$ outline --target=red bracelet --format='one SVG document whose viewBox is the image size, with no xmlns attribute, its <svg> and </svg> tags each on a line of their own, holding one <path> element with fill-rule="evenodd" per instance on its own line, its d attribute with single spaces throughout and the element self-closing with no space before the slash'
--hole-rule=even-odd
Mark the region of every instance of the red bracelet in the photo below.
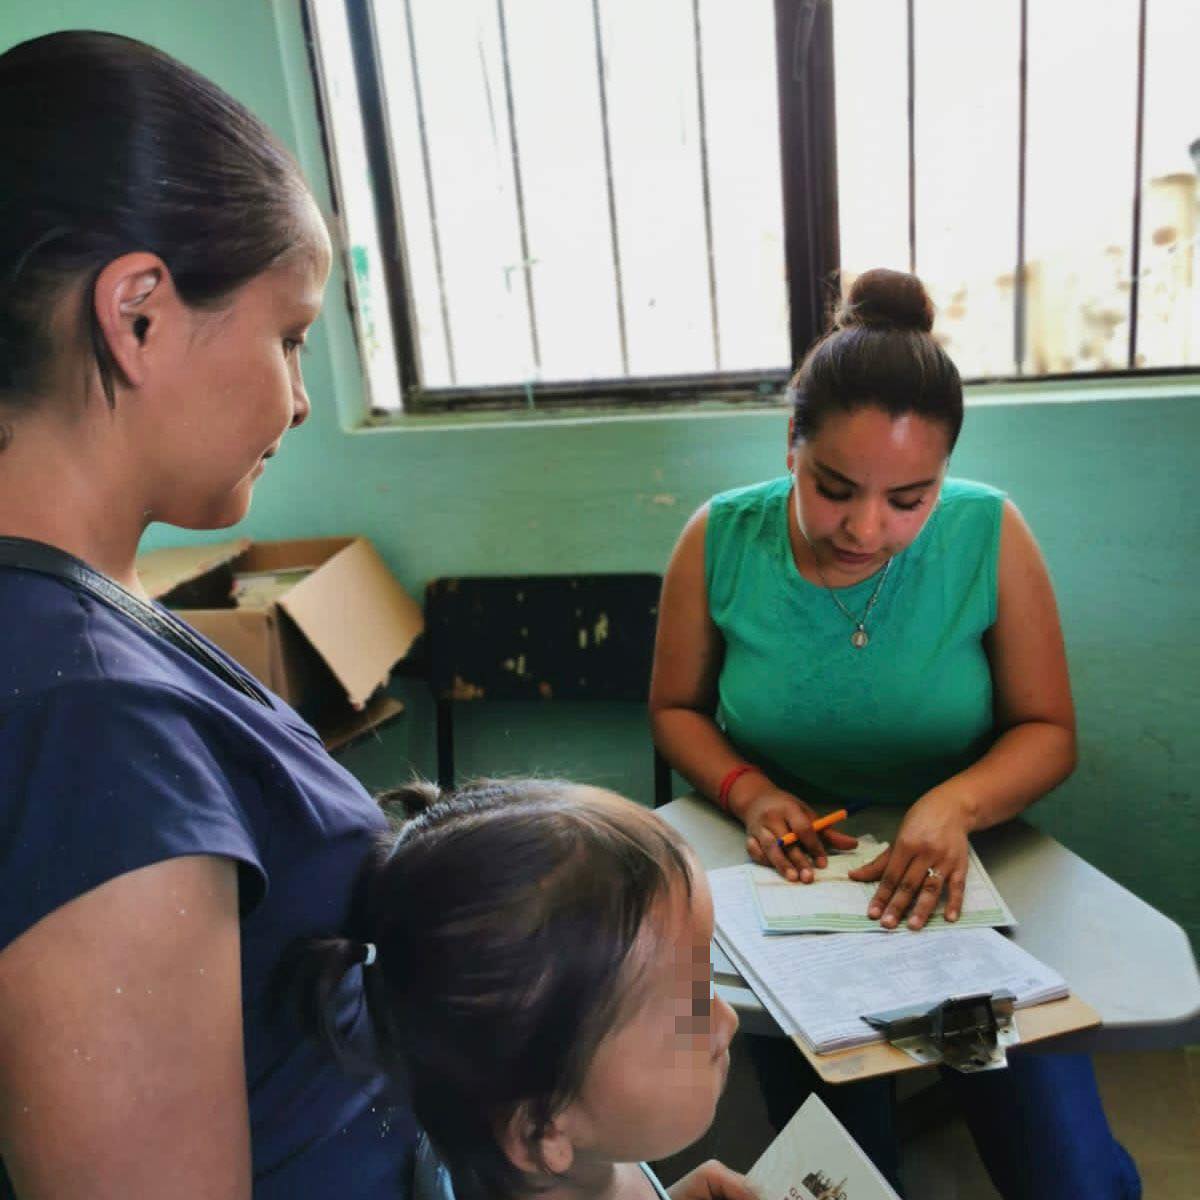
<svg viewBox="0 0 1200 1200">
<path fill-rule="evenodd" d="M 761 773 L 757 767 L 748 763 L 740 763 L 731 769 L 722 779 L 719 786 L 717 798 L 720 808 L 729 813 L 729 798 L 732 787 L 742 776 L 748 773 Z"/>
</svg>

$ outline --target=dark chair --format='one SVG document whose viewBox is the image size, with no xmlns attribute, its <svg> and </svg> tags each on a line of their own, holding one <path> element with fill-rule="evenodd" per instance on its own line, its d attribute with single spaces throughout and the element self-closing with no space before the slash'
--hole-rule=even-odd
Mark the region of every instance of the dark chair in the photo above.
<svg viewBox="0 0 1200 1200">
<path fill-rule="evenodd" d="M 647 701 L 662 576 L 642 573 L 506 577 L 459 577 L 434 579 L 426 588 L 425 607 L 429 681 L 436 703 L 439 785 L 452 788 L 455 777 L 453 719 L 455 704 L 493 700 Z M 671 769 L 654 750 L 654 802 L 656 807 L 671 799 Z"/>
</svg>

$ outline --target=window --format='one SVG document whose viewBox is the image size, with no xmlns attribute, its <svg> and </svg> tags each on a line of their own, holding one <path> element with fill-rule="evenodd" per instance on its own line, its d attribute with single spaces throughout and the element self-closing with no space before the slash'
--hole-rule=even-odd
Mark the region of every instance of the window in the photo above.
<svg viewBox="0 0 1200 1200">
<path fill-rule="evenodd" d="M 1200 119 L 1188 101 L 1191 52 L 1200 33 L 1200 7 L 1188 0 L 992 0 L 964 5 L 955 0 L 834 0 L 836 103 L 841 265 L 847 276 L 880 263 L 919 271 L 940 310 L 937 330 L 966 377 L 1040 376 L 1200 364 L 1200 291 L 1193 287 Z M 882 197 L 905 197 L 902 205 L 881 204 Z"/>
<path fill-rule="evenodd" d="M 355 317 L 375 409 L 580 403 L 774 395 L 822 326 L 839 287 L 871 265 L 917 270 L 940 310 L 936 329 L 967 379 L 1192 368 L 1200 362 L 1200 287 L 1193 287 L 1200 129 L 1185 103 L 1200 14 L 1193 0 L 1111 0 L 1101 18 L 1090 0 L 607 0 L 309 0 L 308 13 L 348 254 Z"/>
</svg>

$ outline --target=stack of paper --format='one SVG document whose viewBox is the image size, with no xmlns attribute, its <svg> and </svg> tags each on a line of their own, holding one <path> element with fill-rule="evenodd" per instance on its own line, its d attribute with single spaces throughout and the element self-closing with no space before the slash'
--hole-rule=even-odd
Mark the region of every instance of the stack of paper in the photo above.
<svg viewBox="0 0 1200 1200">
<path fill-rule="evenodd" d="M 1062 978 L 995 930 L 943 928 L 910 938 L 890 933 L 807 935 L 783 938 L 766 934 L 761 929 L 746 866 L 709 871 L 715 911 L 715 935 L 720 946 L 785 1033 L 798 1036 L 815 1052 L 824 1053 L 884 1039 L 861 1017 L 903 1006 L 925 1004 L 931 1007 L 949 997 L 1004 990 L 1014 993 L 1017 1008 L 1064 996 L 1069 992 Z"/>
<path fill-rule="evenodd" d="M 245 608 L 270 608 L 295 586 L 313 573 L 316 568 L 311 566 L 302 566 L 273 570 L 237 573 L 234 577 L 233 596 L 237 606 Z"/>
<path fill-rule="evenodd" d="M 843 853 L 829 852 L 827 867 L 815 870 L 813 884 L 790 883 L 769 867 L 746 866 L 762 928 L 771 933 L 827 932 L 878 932 L 878 922 L 867 917 L 867 908 L 879 884 L 858 882 L 848 878 L 849 872 L 874 860 L 888 846 L 869 835 L 861 837 L 855 850 Z M 976 855 L 973 847 L 969 847 L 969 858 L 962 912 L 952 928 L 969 928 L 987 926 L 1015 926 L 1017 922 Z M 944 926 L 945 891 L 925 928 Z"/>
</svg>

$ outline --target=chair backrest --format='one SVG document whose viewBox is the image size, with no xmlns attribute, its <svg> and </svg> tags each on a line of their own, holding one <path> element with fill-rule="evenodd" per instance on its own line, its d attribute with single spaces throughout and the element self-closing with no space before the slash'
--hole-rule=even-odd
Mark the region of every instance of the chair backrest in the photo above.
<svg viewBox="0 0 1200 1200">
<path fill-rule="evenodd" d="M 656 627 L 661 578 L 657 573 L 611 574 L 440 578 L 429 583 L 426 593 L 426 625 L 432 689 L 438 698 L 459 701 L 487 699 L 646 700 Z"/>
<path fill-rule="evenodd" d="M 647 701 L 662 577 L 651 573 L 438 578 L 426 586 L 426 647 L 430 685 L 437 703 L 438 779 L 443 788 L 455 783 L 453 709 L 455 702 L 498 700 Z M 654 750 L 654 801 L 656 807 L 671 799 L 671 773 L 666 761 Z"/>
</svg>

